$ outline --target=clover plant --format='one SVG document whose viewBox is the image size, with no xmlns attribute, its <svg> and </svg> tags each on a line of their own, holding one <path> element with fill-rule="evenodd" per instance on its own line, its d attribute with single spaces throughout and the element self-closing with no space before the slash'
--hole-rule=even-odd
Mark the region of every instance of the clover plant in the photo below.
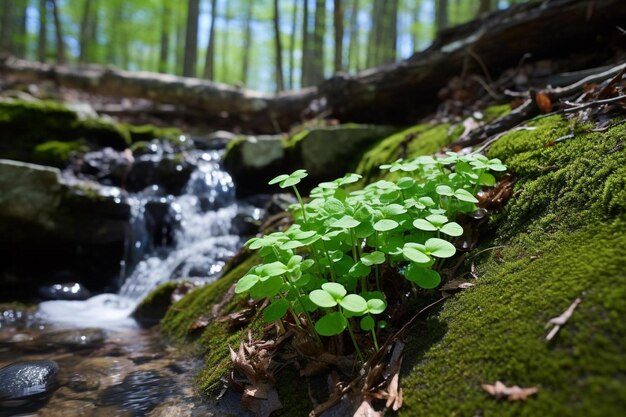
<svg viewBox="0 0 626 417">
<path fill-rule="evenodd" d="M 280 175 L 269 182 L 284 188 L 292 188 L 299 203 L 293 207 L 294 223 L 285 231 L 250 239 L 245 245 L 252 250 L 258 250 L 262 261 L 237 282 L 235 293 L 247 293 L 254 299 L 268 298 L 269 303 L 263 312 L 263 319 L 268 322 L 279 321 L 289 313 L 297 326 L 305 328 L 315 338 L 340 335 L 347 330 L 359 359 L 364 360 L 355 336 L 355 331 L 362 331 L 370 335 L 374 349 L 379 350 L 376 329 L 386 327 L 386 320 L 376 320 L 387 308 L 383 272 L 394 268 L 408 281 L 423 289 L 433 289 L 440 285 L 441 277 L 438 271 L 445 259 L 455 256 L 454 239 L 463 234 L 463 227 L 454 221 L 461 214 L 474 212 L 477 208 L 476 193 L 483 187 L 495 185 L 496 180 L 492 173 L 507 170 L 500 160 L 478 155 L 460 155 L 450 152 L 443 158 L 424 156 L 380 166 L 399 179 L 378 181 L 358 190 L 348 191 L 345 186 L 356 182 L 362 177 L 354 173 L 320 184 L 311 191 L 309 201 L 305 203 L 296 187 L 307 175 L 306 170 L 298 170 L 289 175 Z"/>
</svg>

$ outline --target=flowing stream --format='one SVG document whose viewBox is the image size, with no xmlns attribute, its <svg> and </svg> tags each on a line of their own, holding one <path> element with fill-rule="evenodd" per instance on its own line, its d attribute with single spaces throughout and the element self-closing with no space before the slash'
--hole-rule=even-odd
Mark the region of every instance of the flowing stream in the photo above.
<svg viewBox="0 0 626 417">
<path fill-rule="evenodd" d="M 0 374 L 0 416 L 25 415 L 54 416 L 180 416 L 247 415 L 234 394 L 228 394 L 218 405 L 200 401 L 194 392 L 192 385 L 197 363 L 179 358 L 175 349 L 167 346 L 156 330 L 141 330 L 129 315 L 141 299 L 160 284 L 173 279 L 184 279 L 199 284 L 209 282 L 219 276 L 225 262 L 242 245 L 242 238 L 233 233 L 232 222 L 241 207 L 235 199 L 234 185 L 230 175 L 221 169 L 219 151 L 193 151 L 198 164 L 181 196 L 162 195 L 156 185 L 128 197 L 132 212 L 126 259 L 122 263 L 123 284 L 117 294 L 101 294 L 84 301 L 49 301 L 41 303 L 35 311 L 6 310 L 0 313 L 0 368 L 18 361 L 52 360 L 58 364 L 58 381 L 41 402 L 39 398 L 20 403 L 2 398 L 2 379 Z M 251 209 L 257 217 L 261 214 L 259 209 Z"/>
</svg>

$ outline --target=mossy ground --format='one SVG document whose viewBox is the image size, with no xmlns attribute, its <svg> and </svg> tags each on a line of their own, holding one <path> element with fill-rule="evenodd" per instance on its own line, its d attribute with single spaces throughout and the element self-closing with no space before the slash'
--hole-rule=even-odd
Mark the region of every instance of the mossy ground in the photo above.
<svg viewBox="0 0 626 417">
<path fill-rule="evenodd" d="M 187 347 L 188 353 L 204 357 L 205 365 L 198 375 L 197 386 L 201 392 L 212 392 L 221 387 L 220 379 L 227 376 L 231 368 L 230 356 L 228 347 L 232 346 L 235 350 L 241 342 L 246 339 L 249 331 L 253 331 L 259 326 L 254 320 L 251 325 L 235 331 L 230 331 L 228 324 L 215 321 L 210 322 L 204 329 L 191 330 L 192 325 L 199 317 L 209 317 L 214 304 L 219 303 L 230 287 L 252 267 L 258 263 L 260 259 L 251 255 L 244 258 L 240 264 L 227 272 L 224 276 L 209 285 L 193 291 L 171 307 L 167 314 L 161 322 L 161 326 L 166 335 L 177 345 Z M 222 309 L 221 314 L 226 315 L 245 306 L 246 298 L 242 296 L 235 296 Z"/>
<path fill-rule="evenodd" d="M 622 125 L 605 132 L 588 133 L 588 126 L 574 127 L 576 137 L 554 144 L 554 140 L 572 132 L 572 124 L 556 116 L 530 122 L 536 130 L 511 132 L 494 144 L 488 156 L 501 158 L 517 176 L 516 194 L 503 211 L 490 221 L 494 237 L 480 247 L 504 246 L 485 252 L 474 260 L 479 276 L 476 286 L 447 301 L 442 308 L 414 330 L 409 344 L 411 348 L 405 359 L 405 406 L 399 414 L 409 416 L 535 416 L 542 415 L 575 416 L 618 416 L 626 407 L 626 325 L 622 319 L 626 311 L 626 234 L 624 184 L 626 156 L 622 146 L 626 131 Z M 538 396 L 519 403 L 498 402 L 482 391 L 481 384 L 492 383 L 501 379 L 506 385 L 539 386 Z M 547 320 L 561 314 L 579 296 L 582 302 L 570 320 L 552 342 L 545 341 Z"/>
</svg>

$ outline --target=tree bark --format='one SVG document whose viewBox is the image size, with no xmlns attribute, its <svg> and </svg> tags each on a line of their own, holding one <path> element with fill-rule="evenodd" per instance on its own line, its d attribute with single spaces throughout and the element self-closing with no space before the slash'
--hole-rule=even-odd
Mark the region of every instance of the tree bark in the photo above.
<svg viewBox="0 0 626 417">
<path fill-rule="evenodd" d="M 89 27 L 91 14 L 92 0 L 85 0 L 84 3 L 83 13 L 80 26 L 79 45 L 80 50 L 79 53 L 79 62 L 87 62 L 89 39 L 88 33 Z"/>
<path fill-rule="evenodd" d="M 46 62 L 47 42 L 47 0 L 39 0 L 39 17 L 38 40 L 38 44 L 37 57 L 40 62 Z"/>
<path fill-rule="evenodd" d="M 334 72 L 340 72 L 343 68 L 343 38 L 344 34 L 343 21 L 343 12 L 341 2 L 341 0 L 334 0 L 334 47 Z"/>
<path fill-rule="evenodd" d="M 164 0 L 162 4 L 162 12 L 161 29 L 160 42 L 159 59 L 158 68 L 159 72 L 164 73 L 168 72 L 169 47 L 170 37 L 170 17 L 171 11 L 168 0 Z"/>
<path fill-rule="evenodd" d="M 56 57 L 57 63 L 62 64 L 66 62 L 65 49 L 64 41 L 62 31 L 62 26 L 59 15 L 58 6 L 56 0 L 50 0 L 52 8 L 54 22 L 56 43 Z"/>
<path fill-rule="evenodd" d="M 309 31 L 309 0 L 304 0 L 303 7 L 302 34 L 302 60 L 301 83 L 303 87 L 311 85 L 311 75 L 310 77 L 311 69 L 311 45 Z"/>
<path fill-rule="evenodd" d="M 5 0 L 1 9 L 2 13 L 2 17 L 0 33 L 0 53 L 6 53 L 10 52 L 13 18 L 13 13 L 14 7 L 13 0 Z"/>
<path fill-rule="evenodd" d="M 282 59 L 282 45 L 281 41 L 280 20 L 279 4 L 278 0 L 274 0 L 273 4 L 274 8 L 273 22 L 274 24 L 275 48 L 275 73 L 276 91 L 280 92 L 284 90 L 283 70 Z"/>
<path fill-rule="evenodd" d="M 198 31 L 199 9 L 199 0 L 188 0 L 188 5 L 187 22 L 185 42 L 185 48 L 183 66 L 183 75 L 187 77 L 196 77 L 197 53 L 197 39 Z"/>
<path fill-rule="evenodd" d="M 207 46 L 207 50 L 205 59 L 204 78 L 210 80 L 214 80 L 215 74 L 214 65 L 215 59 L 215 28 L 217 13 L 217 0 L 211 0 L 211 17 L 209 33 L 209 38 Z"/>
<path fill-rule="evenodd" d="M 289 89 L 294 89 L 295 58 L 297 31 L 298 5 L 298 0 L 294 0 L 293 5 L 291 20 L 290 44 L 289 47 L 289 64 L 288 85 Z"/>
<path fill-rule="evenodd" d="M 324 80 L 325 52 L 324 38 L 326 27 L 326 9 L 325 0 L 316 0 L 314 31 L 312 41 L 311 80 L 311 84 L 317 84 Z"/>
<path fill-rule="evenodd" d="M 247 0 L 246 5 L 245 25 L 244 42 L 243 52 L 242 67 L 242 72 L 241 79 L 244 86 L 248 84 L 248 75 L 250 62 L 251 52 L 250 50 L 252 42 L 252 26 L 253 4 L 253 0 Z"/>
<path fill-rule="evenodd" d="M 436 0 L 436 15 L 435 19 L 437 31 L 440 31 L 444 29 L 448 26 L 448 0 Z"/>
</svg>

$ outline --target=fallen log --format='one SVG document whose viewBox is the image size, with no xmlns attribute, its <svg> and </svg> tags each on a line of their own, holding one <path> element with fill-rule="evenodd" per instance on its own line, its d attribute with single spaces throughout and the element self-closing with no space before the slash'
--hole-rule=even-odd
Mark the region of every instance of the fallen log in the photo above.
<svg viewBox="0 0 626 417">
<path fill-rule="evenodd" d="M 531 54 L 533 60 L 547 59 L 567 60 L 570 70 L 603 64 L 615 53 L 609 45 L 624 43 L 624 38 L 618 27 L 626 18 L 626 0 L 553 0 L 523 4 L 442 32 L 430 48 L 399 63 L 363 71 L 355 75 L 337 74 L 318 86 L 274 95 L 197 79 L 145 72 L 128 72 L 101 66 L 73 67 L 30 62 L 8 57 L 0 60 L 0 75 L 10 81 L 31 82 L 51 80 L 62 86 L 114 97 L 135 97 L 148 99 L 156 103 L 176 105 L 204 115 L 207 122 L 223 128 L 230 126 L 263 133 L 285 131 L 305 117 L 324 116 L 346 121 L 388 124 L 408 124 L 433 111 L 437 105 L 437 93 L 452 77 L 488 71 L 494 78 L 508 68 L 515 67 L 523 56 Z"/>
</svg>

